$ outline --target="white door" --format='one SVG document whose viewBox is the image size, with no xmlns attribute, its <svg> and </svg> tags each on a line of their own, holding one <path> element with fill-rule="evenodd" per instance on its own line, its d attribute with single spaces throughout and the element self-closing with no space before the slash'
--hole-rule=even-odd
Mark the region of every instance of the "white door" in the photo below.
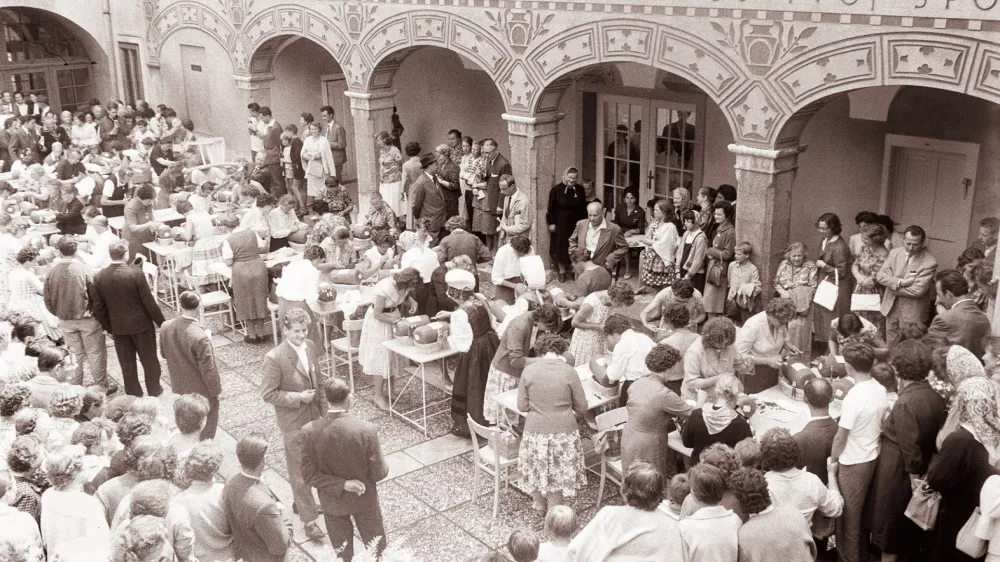
<svg viewBox="0 0 1000 562">
<path fill-rule="evenodd" d="M 620 203 L 626 189 L 633 188 L 637 190 L 642 204 L 654 197 L 668 198 L 675 187 L 684 186 L 691 192 L 700 184 L 702 153 L 696 127 L 696 104 L 608 95 L 599 95 L 597 106 L 597 159 L 598 195 L 609 209 Z"/>
<path fill-rule="evenodd" d="M 357 178 L 356 167 L 356 156 L 354 142 L 353 117 L 350 108 L 350 99 L 343 93 L 348 90 L 346 79 L 340 74 L 331 76 L 324 76 L 322 79 L 323 105 L 330 105 L 335 110 L 335 118 L 343 125 L 347 138 L 347 160 L 344 166 L 344 170 L 340 171 L 342 183 L 355 182 Z"/>
<path fill-rule="evenodd" d="M 928 247 L 942 269 L 953 267 L 962 251 L 967 247 L 974 194 L 976 168 L 978 161 L 978 145 L 889 135 L 887 139 L 888 175 L 883 209 L 887 209 L 901 231 L 909 225 L 921 225 L 927 234 Z"/>
<path fill-rule="evenodd" d="M 211 106 L 204 101 L 211 99 L 207 84 L 205 61 L 205 47 L 181 45 L 182 75 L 186 108 L 184 114 L 193 121 L 196 131 L 207 131 L 210 118 L 209 110 Z"/>
</svg>

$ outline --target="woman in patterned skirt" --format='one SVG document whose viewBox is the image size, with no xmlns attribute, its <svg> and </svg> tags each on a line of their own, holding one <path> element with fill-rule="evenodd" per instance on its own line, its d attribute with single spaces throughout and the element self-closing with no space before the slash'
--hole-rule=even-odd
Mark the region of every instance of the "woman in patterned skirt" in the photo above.
<svg viewBox="0 0 1000 562">
<path fill-rule="evenodd" d="M 264 243 L 253 230 L 243 230 L 230 235 L 223 244 L 222 251 L 223 262 L 232 267 L 231 281 L 233 294 L 233 306 L 237 321 L 245 321 L 247 332 L 244 341 L 248 343 L 260 343 L 265 340 L 264 325 L 270 314 L 267 306 L 269 289 L 268 272 L 260 253 Z"/>
<path fill-rule="evenodd" d="M 577 487 L 586 484 L 583 452 L 576 417 L 584 414 L 588 407 L 582 383 L 573 367 L 569 365 L 563 355 L 568 348 L 567 342 L 556 334 L 547 334 L 538 337 L 534 347 L 538 359 L 525 367 L 518 386 L 518 409 L 527 413 L 522 441 L 520 446 L 518 467 L 521 484 L 532 497 L 535 512 L 542 516 L 555 506 L 562 504 L 565 497 L 575 497 Z"/>
<path fill-rule="evenodd" d="M 635 301 L 633 288 L 625 282 L 615 282 L 607 290 L 593 293 L 585 297 L 582 304 L 572 320 L 572 324 L 575 329 L 568 349 L 575 359 L 575 366 L 586 364 L 596 357 L 604 356 L 607 352 L 606 335 L 604 331 L 604 322 L 611 313 L 613 309 L 631 306 Z"/>
<path fill-rule="evenodd" d="M 40 322 L 40 335 L 48 336 L 54 343 L 62 338 L 62 334 L 58 327 L 60 320 L 47 310 L 43 297 L 43 282 L 31 268 L 38 263 L 39 251 L 33 246 L 26 246 L 17 253 L 16 260 L 18 264 L 11 272 L 8 279 L 10 292 L 8 303 L 9 310 L 25 314 Z"/>
<path fill-rule="evenodd" d="M 885 338 L 885 318 L 880 309 L 883 288 L 875 280 L 876 273 L 880 270 L 889 253 L 885 246 L 887 235 L 885 227 L 879 224 L 866 224 L 861 232 L 863 244 L 851 269 L 855 282 L 853 294 L 859 294 L 878 295 L 877 302 L 879 307 L 874 310 L 857 310 L 856 313 L 876 326 L 879 337 Z"/>
<path fill-rule="evenodd" d="M 674 214 L 671 203 L 666 200 L 657 200 L 654 206 L 653 217 L 642 243 L 647 247 L 643 250 L 640 277 L 640 286 L 636 292 L 641 293 L 645 292 L 648 287 L 658 290 L 663 287 L 671 285 L 675 278 L 675 265 L 676 251 L 678 244 L 678 233 L 676 227 L 671 220 Z"/>
<path fill-rule="evenodd" d="M 385 410 L 389 409 L 389 399 L 384 386 L 385 378 L 390 376 L 392 369 L 390 353 L 381 343 L 394 338 L 393 328 L 395 323 L 402 318 L 401 305 L 407 304 L 408 309 L 414 309 L 416 304 L 410 296 L 411 292 L 422 280 L 419 272 L 413 268 L 407 268 L 378 282 L 374 287 L 372 305 L 366 312 L 361 333 L 359 360 L 365 374 L 373 377 L 375 390 L 375 404 L 380 409 Z"/>
</svg>

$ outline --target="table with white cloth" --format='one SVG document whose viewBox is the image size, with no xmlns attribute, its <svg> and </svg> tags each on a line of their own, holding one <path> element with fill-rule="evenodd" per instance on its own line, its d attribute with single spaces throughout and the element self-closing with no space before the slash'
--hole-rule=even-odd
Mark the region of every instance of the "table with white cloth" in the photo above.
<svg viewBox="0 0 1000 562">
<path fill-rule="evenodd" d="M 158 209 L 153 211 L 153 217 L 154 221 L 171 226 L 178 226 L 185 221 L 185 217 L 172 208 Z M 108 225 L 119 236 L 125 225 L 125 220 L 124 216 L 112 217 L 108 219 Z"/>
<path fill-rule="evenodd" d="M 333 376 L 335 372 L 334 352 L 329 332 L 332 318 L 336 313 L 341 312 L 346 316 L 352 313 L 356 307 L 373 301 L 374 287 L 362 285 L 362 286 L 338 284 L 332 284 L 338 295 L 332 304 L 324 304 L 317 301 L 308 303 L 309 309 L 319 317 L 324 345 L 325 360 L 324 365 L 328 370 L 328 375 Z M 352 293 L 357 290 L 357 294 Z"/>
<path fill-rule="evenodd" d="M 590 411 L 599 409 L 610 404 L 618 402 L 620 393 L 620 385 L 609 389 L 600 385 L 595 381 L 588 363 L 575 367 L 575 369 L 582 383 L 587 403 L 587 410 Z M 526 417 L 527 413 L 518 409 L 518 387 L 496 395 L 491 398 L 504 409 L 504 414 L 508 427 L 516 427 L 508 417 L 508 412 L 515 414 L 522 417 Z"/>
<path fill-rule="evenodd" d="M 426 364 L 440 360 L 443 374 L 447 380 L 447 368 L 445 359 L 462 353 L 448 346 L 436 351 L 427 351 L 416 346 L 409 337 L 400 337 L 381 343 L 387 350 L 418 365 L 408 376 L 399 373 L 406 378 L 406 382 L 393 400 L 392 377 L 386 377 L 390 416 L 394 415 L 422 430 L 425 436 L 428 436 L 428 419 L 441 415 L 450 415 L 450 396 L 428 402 L 427 395 Z M 400 401 L 408 389 L 419 376 L 421 391 L 420 405 L 405 411 L 400 409 Z"/>
<path fill-rule="evenodd" d="M 808 405 L 804 402 L 790 398 L 777 385 L 752 395 L 756 401 L 757 411 L 748 421 L 754 435 L 758 439 L 768 430 L 777 427 L 786 428 L 793 434 L 801 430 L 810 420 L 810 413 Z M 669 434 L 669 447 L 689 457 L 693 449 L 683 446 L 680 430 L 675 430 Z M 831 416 L 838 417 L 840 413 L 841 401 L 837 400 L 830 405 Z"/>
<path fill-rule="evenodd" d="M 167 282 L 162 291 L 157 291 L 156 298 L 168 306 L 179 310 L 179 295 L 181 291 L 180 286 L 183 282 L 182 270 L 191 264 L 192 254 L 192 247 L 185 243 L 179 242 L 164 244 L 158 241 L 143 243 L 143 246 L 149 250 L 154 262 L 158 269 L 158 275 Z"/>
</svg>

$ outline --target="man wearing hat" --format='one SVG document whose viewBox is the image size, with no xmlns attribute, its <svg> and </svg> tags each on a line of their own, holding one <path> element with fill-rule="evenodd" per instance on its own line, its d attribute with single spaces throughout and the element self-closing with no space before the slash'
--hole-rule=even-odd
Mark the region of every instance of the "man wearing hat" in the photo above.
<svg viewBox="0 0 1000 562">
<path fill-rule="evenodd" d="M 432 235 L 435 243 L 440 241 L 440 232 L 446 221 L 446 205 L 444 196 L 436 178 L 437 168 L 437 156 L 432 153 L 427 153 L 421 157 L 420 161 L 423 172 L 419 178 L 412 184 L 412 207 L 414 219 L 425 218 L 429 220 L 428 232 Z"/>
</svg>

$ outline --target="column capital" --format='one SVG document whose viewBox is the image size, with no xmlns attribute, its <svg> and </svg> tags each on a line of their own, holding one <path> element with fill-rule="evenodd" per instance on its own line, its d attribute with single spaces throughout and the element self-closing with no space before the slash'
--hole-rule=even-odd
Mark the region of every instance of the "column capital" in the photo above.
<svg viewBox="0 0 1000 562">
<path fill-rule="evenodd" d="M 262 89 L 270 89 L 271 83 L 275 78 L 273 74 L 254 74 L 252 75 L 233 75 L 238 90 L 251 91 Z"/>
<path fill-rule="evenodd" d="M 790 148 L 774 149 L 759 148 L 732 143 L 728 145 L 728 150 L 737 157 L 735 167 L 736 171 L 745 171 L 772 174 L 779 174 L 797 169 L 797 156 L 808 148 L 804 145 Z"/>
<path fill-rule="evenodd" d="M 343 94 L 351 100 L 351 108 L 355 109 L 371 111 L 385 109 L 391 109 L 395 104 L 396 90 L 382 90 L 361 92 L 357 92 L 348 90 Z"/>
<path fill-rule="evenodd" d="M 508 131 L 510 135 L 534 138 L 558 134 L 558 124 L 565 117 L 565 113 L 561 113 L 553 112 L 530 117 L 505 113 L 500 117 L 508 123 Z"/>
</svg>

